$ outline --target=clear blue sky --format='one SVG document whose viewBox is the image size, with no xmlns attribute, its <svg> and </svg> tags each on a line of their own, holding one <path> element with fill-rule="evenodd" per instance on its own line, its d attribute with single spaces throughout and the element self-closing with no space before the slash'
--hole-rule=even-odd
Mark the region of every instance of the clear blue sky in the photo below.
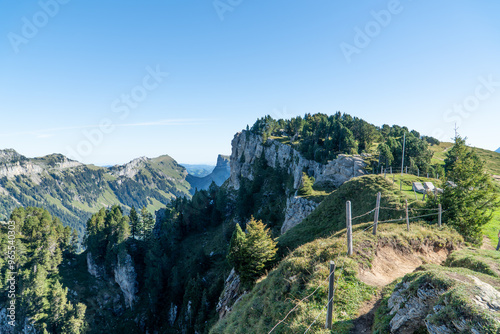
<svg viewBox="0 0 500 334">
<path fill-rule="evenodd" d="M 169 154 L 181 163 L 215 163 L 217 153 L 230 154 L 230 143 L 235 133 L 265 114 L 278 118 L 320 112 L 331 114 L 338 111 L 361 117 L 377 126 L 385 123 L 404 125 L 429 135 L 451 139 L 455 122 L 459 122 L 459 132 L 473 145 L 494 150 L 499 147 L 500 95 L 500 5 L 499 1 L 373 1 L 361 3 L 352 1 L 221 0 L 103 1 L 50 0 L 32 1 L 5 0 L 0 3 L 0 148 L 13 148 L 30 157 L 59 152 L 87 163 L 104 164 L 124 163 L 136 157 Z M 153 77 L 148 72 L 161 72 Z"/>
</svg>

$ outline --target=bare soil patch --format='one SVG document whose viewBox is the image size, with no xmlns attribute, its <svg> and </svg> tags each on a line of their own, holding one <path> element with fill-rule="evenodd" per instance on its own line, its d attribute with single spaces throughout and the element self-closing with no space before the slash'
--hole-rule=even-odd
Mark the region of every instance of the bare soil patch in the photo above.
<svg viewBox="0 0 500 334">
<path fill-rule="evenodd" d="M 354 322 L 354 326 L 351 330 L 351 333 L 356 334 L 372 333 L 371 327 L 372 327 L 374 320 L 375 312 L 379 305 L 381 301 L 381 289 L 379 289 L 372 299 L 364 304 L 360 310 L 359 309 L 358 318 Z"/>
<path fill-rule="evenodd" d="M 406 254 L 390 246 L 386 246 L 378 249 L 375 257 L 372 263 L 372 268 L 368 269 L 360 269 L 359 279 L 369 285 L 382 287 L 392 282 L 396 279 L 412 272 L 422 264 L 427 263 L 441 264 L 447 258 L 449 251 L 445 249 L 441 249 L 436 252 L 430 248 L 421 248 L 420 252 L 410 253 Z"/>
<path fill-rule="evenodd" d="M 492 245 L 491 241 L 487 236 L 483 235 L 483 242 L 481 246 L 481 249 L 488 250 L 495 250 L 495 246 Z"/>
</svg>

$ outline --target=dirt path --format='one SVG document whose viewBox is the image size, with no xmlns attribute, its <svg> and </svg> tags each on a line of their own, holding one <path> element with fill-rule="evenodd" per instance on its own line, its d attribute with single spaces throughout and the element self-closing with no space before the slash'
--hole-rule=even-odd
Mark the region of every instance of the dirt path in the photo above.
<svg viewBox="0 0 500 334">
<path fill-rule="evenodd" d="M 481 247 L 481 249 L 490 250 L 495 250 L 495 248 L 492 244 L 490 239 L 486 236 L 483 235 L 483 243 Z"/>
<path fill-rule="evenodd" d="M 352 328 L 351 333 L 355 334 L 359 334 L 372 333 L 371 327 L 372 327 L 374 321 L 375 311 L 379 307 L 381 300 L 381 289 L 379 289 L 374 297 L 369 301 L 365 303 L 359 311 L 358 318 L 353 322 L 354 327 Z"/>
<path fill-rule="evenodd" d="M 369 285 L 381 287 L 386 285 L 392 282 L 396 279 L 412 272 L 422 264 L 427 263 L 441 264 L 448 257 L 448 252 L 443 249 L 435 253 L 432 249 L 427 249 L 423 248 L 421 252 L 417 253 L 409 253 L 404 254 L 390 246 L 386 246 L 377 250 L 377 253 L 373 260 L 371 269 L 360 269 L 359 277 L 361 281 Z"/>
<path fill-rule="evenodd" d="M 360 269 L 359 276 L 360 280 L 369 285 L 379 287 L 375 296 L 369 301 L 365 303 L 359 311 L 358 318 L 354 320 L 353 325 L 352 334 L 372 334 L 371 328 L 373 324 L 375 311 L 379 307 L 381 299 L 381 291 L 383 287 L 391 283 L 396 279 L 412 272 L 422 264 L 427 263 L 441 264 L 447 257 L 449 252 L 443 249 L 436 252 L 433 249 L 424 247 L 417 253 L 403 253 L 389 246 L 378 248 L 370 269 Z"/>
</svg>

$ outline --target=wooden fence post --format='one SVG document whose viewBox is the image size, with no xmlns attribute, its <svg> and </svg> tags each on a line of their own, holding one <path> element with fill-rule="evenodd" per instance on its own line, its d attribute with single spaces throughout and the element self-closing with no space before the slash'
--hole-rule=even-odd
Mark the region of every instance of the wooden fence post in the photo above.
<svg viewBox="0 0 500 334">
<path fill-rule="evenodd" d="M 408 174 L 408 166 L 406 166 L 405 169 L 405 173 Z"/>
<path fill-rule="evenodd" d="M 346 214 L 347 234 L 347 241 L 348 251 L 347 256 L 351 256 L 353 252 L 352 237 L 352 223 L 351 206 L 351 202 L 347 200 L 346 207 Z"/>
<path fill-rule="evenodd" d="M 400 180 L 400 191 L 402 191 L 402 180 Z"/>
<path fill-rule="evenodd" d="M 328 300 L 328 304 L 326 322 L 325 328 L 327 329 L 331 329 L 332 328 L 332 324 L 333 316 L 332 318 L 333 308 L 333 303 L 334 281 L 335 263 L 334 261 L 330 261 L 330 270 L 329 285 Z"/>
<path fill-rule="evenodd" d="M 408 233 L 410 231 L 409 216 L 408 204 L 408 200 L 405 200 L 406 206 L 406 215 L 407 229 Z"/>
<path fill-rule="evenodd" d="M 418 177 L 420 177 L 420 173 L 419 169 L 417 169 Z"/>
<path fill-rule="evenodd" d="M 390 168 L 390 174 L 392 174 L 392 165 Z"/>
<path fill-rule="evenodd" d="M 438 217 L 438 224 L 440 228 L 442 225 L 442 206 L 443 205 L 439 204 L 438 209 L 439 210 Z"/>
<path fill-rule="evenodd" d="M 379 214 L 381 197 L 381 192 L 378 192 L 377 195 L 376 206 L 374 218 L 373 235 L 376 235 L 377 231 L 378 222 L 379 218 Z"/>
</svg>

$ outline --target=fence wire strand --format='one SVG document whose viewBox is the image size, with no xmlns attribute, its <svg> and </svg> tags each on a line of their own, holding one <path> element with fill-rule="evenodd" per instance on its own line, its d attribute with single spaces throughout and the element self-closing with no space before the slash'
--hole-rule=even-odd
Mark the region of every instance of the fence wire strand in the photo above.
<svg viewBox="0 0 500 334">
<path fill-rule="evenodd" d="M 326 279 L 322 281 L 318 287 L 310 294 L 299 301 L 297 303 L 286 315 L 283 319 L 278 322 L 267 334 L 271 334 L 280 324 L 284 322 L 293 311 L 303 302 L 312 296 L 329 280 L 331 276 L 335 272 L 331 272 Z M 341 252 L 340 250 L 337 254 L 336 258 L 340 257 Z"/>
<path fill-rule="evenodd" d="M 394 222 L 405 221 L 406 219 L 410 220 L 432 216 L 439 215 L 439 209 L 413 208 L 408 207 L 418 201 L 415 201 L 407 205 L 409 210 L 422 211 L 438 211 L 432 213 L 416 216 L 393 219 L 382 221 L 378 221 L 377 224 L 384 224 Z M 311 297 L 330 279 L 331 275 L 336 272 L 336 270 L 329 274 L 327 278 L 321 282 L 319 286 L 310 294 L 299 301 L 297 303 L 286 315 L 286 316 L 277 323 L 275 325 L 267 334 L 271 334 L 280 324 L 284 323 L 291 313 L 296 310 L 301 303 L 305 301 Z M 333 294 L 331 299 L 327 303 L 321 310 L 318 314 L 314 320 L 305 331 L 304 334 L 306 334 L 317 321 L 319 317 L 324 311 L 327 307 L 329 303 L 333 301 L 335 294 L 339 281 L 342 277 L 344 270 L 345 261 L 344 259 L 340 272 L 339 276 L 334 284 Z M 361 218 L 374 212 L 378 209 L 375 208 L 361 215 L 351 218 L 351 221 Z M 399 209 L 395 208 L 385 207 L 379 207 L 379 209 L 387 210 L 400 211 L 405 211 L 406 208 Z M 375 223 L 373 223 L 366 228 L 362 231 L 366 231 L 374 227 Z M 337 259 L 341 253 L 339 252 L 336 257 Z M 446 212 L 444 209 L 441 213 L 442 214 Z"/>
<path fill-rule="evenodd" d="M 324 310 L 327 308 L 329 303 L 332 302 L 335 297 L 335 292 L 338 285 L 339 280 L 341 279 L 344 271 L 345 259 L 342 265 L 342 266 L 342 267 L 340 271 L 339 277 L 338 277 L 334 286 L 332 297 L 332 298 L 328 300 L 327 304 L 324 306 L 323 307 L 314 320 L 309 326 L 303 334 L 306 334 L 310 329 L 316 322 L 318 320 L 319 316 L 323 314 Z"/>
</svg>

